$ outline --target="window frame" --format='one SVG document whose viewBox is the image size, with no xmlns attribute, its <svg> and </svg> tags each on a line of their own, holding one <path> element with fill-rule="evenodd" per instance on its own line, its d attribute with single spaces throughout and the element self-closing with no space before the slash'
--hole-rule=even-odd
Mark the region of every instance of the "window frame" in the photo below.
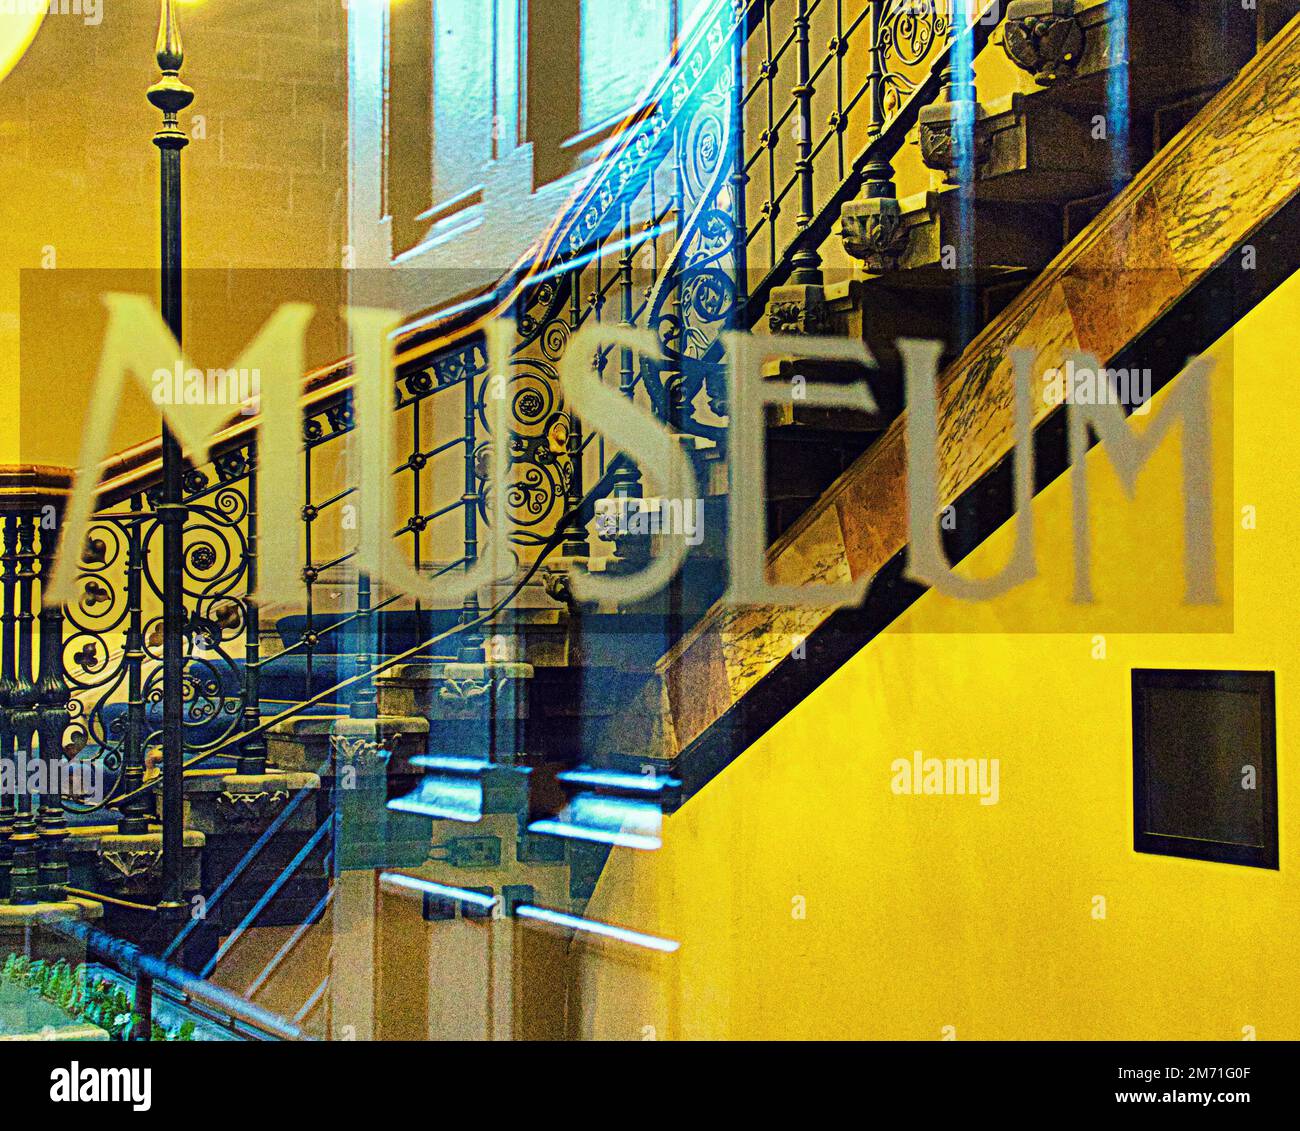
<svg viewBox="0 0 1300 1131">
<path fill-rule="evenodd" d="M 1269 670 L 1163 669 L 1133 668 L 1131 676 L 1134 850 L 1139 853 L 1178 857 L 1276 870 L 1280 869 L 1277 794 L 1275 672 Z M 1188 691 L 1210 690 L 1249 694 L 1257 697 L 1260 723 L 1260 764 L 1257 784 L 1262 808 L 1263 844 L 1256 846 L 1210 839 L 1173 836 L 1150 831 L 1147 723 L 1147 692 L 1172 689 Z"/>
<path fill-rule="evenodd" d="M 604 144 L 622 128 L 636 104 L 635 100 L 611 115 L 584 125 L 582 118 L 583 59 L 582 54 L 582 0 L 549 0 L 546 5 L 520 0 L 520 141 L 533 145 L 534 191 L 582 172 L 599 154 Z M 678 48 L 682 27 L 681 0 L 668 0 L 666 58 L 672 58 Z M 544 56 L 542 38 L 535 34 L 535 21 L 546 20 L 548 32 Z"/>
</svg>

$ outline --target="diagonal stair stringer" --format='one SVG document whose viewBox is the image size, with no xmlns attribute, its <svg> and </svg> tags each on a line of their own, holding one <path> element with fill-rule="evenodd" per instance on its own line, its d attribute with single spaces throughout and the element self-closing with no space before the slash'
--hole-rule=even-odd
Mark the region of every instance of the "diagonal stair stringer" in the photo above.
<svg viewBox="0 0 1300 1131">
<path fill-rule="evenodd" d="M 1062 365 L 1071 352 L 1092 353 L 1106 366 L 1163 323 L 1178 306 L 1226 270 L 1245 275 L 1229 257 L 1271 222 L 1294 213 L 1300 174 L 1300 17 L 1296 17 L 1186 127 L 968 348 L 938 379 L 938 491 L 943 505 L 963 499 L 1005 463 L 1012 446 L 1012 350 L 1032 349 L 1036 373 Z M 901 577 L 908 536 L 905 421 L 901 416 L 768 551 L 768 574 L 775 583 L 793 586 L 871 578 L 863 609 L 837 613 L 822 608 L 728 607 L 719 602 L 661 661 L 641 700 L 607 736 L 612 748 L 673 763 L 689 797 L 924 590 Z M 1287 261 L 1235 288 L 1256 303 L 1296 265 L 1283 240 L 1278 242 Z M 1061 411 L 1041 401 L 1035 407 L 1036 442 L 1042 443 L 1045 424 L 1061 424 Z M 1205 325 L 1206 345 L 1243 313 L 1240 294 L 1226 326 Z M 791 652 L 802 643 L 806 658 L 794 663 Z M 1183 347 L 1174 373 L 1190 352 Z M 663 726 L 645 727 L 647 716 Z"/>
</svg>

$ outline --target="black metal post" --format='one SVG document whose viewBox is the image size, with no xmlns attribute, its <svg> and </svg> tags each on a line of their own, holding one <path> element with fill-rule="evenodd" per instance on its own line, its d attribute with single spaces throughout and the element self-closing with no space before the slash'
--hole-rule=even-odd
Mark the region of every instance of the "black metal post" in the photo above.
<svg viewBox="0 0 1300 1131">
<path fill-rule="evenodd" d="M 165 423 L 162 432 L 162 485 L 157 511 L 162 530 L 163 572 L 163 644 L 162 811 L 163 891 L 159 917 L 174 920 L 183 913 L 183 688 L 184 640 L 185 624 L 183 559 L 186 512 L 183 502 L 183 469 L 180 445 Z M 163 113 L 163 123 L 152 139 L 160 151 L 161 307 L 164 320 L 179 343 L 182 339 L 181 216 L 181 153 L 189 138 L 178 126 L 177 114 L 192 103 L 195 94 L 177 77 L 184 59 L 173 0 L 163 0 L 155 55 L 163 76 L 147 92 L 148 100 Z"/>
<path fill-rule="evenodd" d="M 131 1032 L 131 1041 L 150 1041 L 152 1037 L 153 978 L 148 974 L 137 970 L 135 977 L 134 1023 Z"/>
<path fill-rule="evenodd" d="M 0 755 L 11 765 L 15 765 L 16 739 L 13 719 L 16 684 L 15 652 L 17 519 L 12 513 L 3 517 L 3 611 L 0 615 L 0 742 Z M 19 783 L 15 781 L 13 794 L 0 791 L 0 899 L 7 900 L 11 897 L 10 877 L 13 853 L 12 838 L 16 816 L 16 802 Z"/>
<path fill-rule="evenodd" d="M 799 248 L 791 258 L 792 270 L 790 281 L 794 284 L 819 285 L 823 282 L 820 253 L 802 238 L 812 222 L 815 212 L 814 180 L 813 175 L 812 100 L 814 89 L 810 59 L 810 12 L 808 0 L 797 0 L 794 24 L 797 50 L 796 61 L 797 70 L 796 81 L 792 89 L 796 103 L 797 121 L 796 158 L 795 167 L 799 185 L 799 211 L 795 223 L 798 233 Z"/>
<path fill-rule="evenodd" d="M 631 204 L 625 201 L 621 207 L 622 252 L 618 261 L 620 304 L 619 328 L 633 329 L 634 297 Z M 612 477 L 612 497 L 620 500 L 639 499 L 643 496 L 642 477 L 639 466 L 626 459 Z M 635 393 L 634 351 L 625 347 L 620 347 L 619 390 L 627 399 L 633 400 Z M 619 539 L 617 543 L 619 557 L 631 557 L 640 564 L 648 554 L 648 545 L 637 539 Z"/>
<path fill-rule="evenodd" d="M 890 0 L 870 0 L 870 26 L 867 139 L 871 154 L 862 171 L 862 193 L 859 199 L 846 203 L 841 212 L 841 234 L 846 251 L 861 262 L 869 273 L 881 274 L 894 269 L 906 247 L 908 237 L 902 226 L 902 214 L 893 179 L 894 171 L 889 155 L 879 143 L 885 125 L 885 105 L 889 79 L 888 58 L 892 36 L 887 31 L 885 22 Z"/>
<path fill-rule="evenodd" d="M 476 391 L 476 383 L 472 374 L 467 373 L 464 379 L 464 473 L 462 498 L 464 530 L 464 570 L 470 571 L 478 559 L 478 489 L 476 459 L 478 397 Z M 484 634 L 479 628 L 462 633 L 460 639 L 459 658 L 465 662 L 480 662 L 484 660 Z M 472 590 L 462 601 L 461 624 L 470 624 L 482 614 L 477 592 Z M 484 382 L 484 396 L 494 395 L 490 387 L 492 377 L 490 373 Z M 509 437 L 494 437 L 491 442 L 508 443 Z M 500 391 L 508 396 L 508 388 Z"/>
<path fill-rule="evenodd" d="M 884 107 L 887 45 L 883 32 L 882 22 L 886 0 L 871 0 L 870 25 L 870 75 L 868 143 L 873 143 L 880 137 L 884 124 L 885 112 Z M 890 160 L 882 148 L 873 154 L 862 172 L 866 198 L 891 197 L 896 196 L 892 178 L 894 171 Z"/>
<path fill-rule="evenodd" d="M 64 763 L 62 740 L 70 718 L 70 690 L 64 675 L 63 652 L 64 611 L 62 605 L 45 603 L 45 588 L 53 568 L 57 538 L 42 524 L 39 553 L 42 599 L 39 616 L 40 630 L 39 670 L 36 685 L 39 751 L 44 771 L 38 820 L 38 878 L 43 900 L 60 903 L 65 897 L 69 874 L 65 845 L 68 833 L 62 794 L 62 771 Z"/>
<path fill-rule="evenodd" d="M 732 67 L 734 88 L 732 94 L 732 172 L 730 177 L 735 233 L 734 242 L 735 254 L 736 305 L 733 315 L 732 328 L 748 326 L 745 311 L 748 300 L 748 278 L 746 197 L 749 180 L 746 170 L 745 147 L 745 105 L 746 83 L 745 38 L 744 32 L 746 16 L 742 15 L 732 35 Z"/>
<path fill-rule="evenodd" d="M 249 598 L 242 603 L 245 622 L 245 654 L 242 717 L 242 726 L 246 733 L 256 732 L 241 745 L 237 766 L 238 774 L 261 775 L 266 769 L 267 743 L 264 733 L 260 731 L 260 619 L 257 603 Z M 249 459 L 247 532 L 245 559 L 247 593 L 252 594 L 258 590 L 258 517 L 257 504 L 258 486 L 257 447 L 255 442 L 250 446 Z"/>
<path fill-rule="evenodd" d="M 970 22 L 970 0 L 951 0 L 948 65 L 942 74 L 943 98 L 948 108 L 951 136 L 952 166 L 947 175 L 957 186 L 958 226 L 957 278 L 954 290 L 954 320 L 958 351 L 974 338 L 977 328 L 978 290 L 974 274 L 975 246 L 973 188 L 979 162 L 979 113 L 974 66 L 973 26 Z"/>
<path fill-rule="evenodd" d="M 575 516 L 568 526 L 562 552 L 565 557 L 586 558 L 590 556 L 590 545 L 585 524 L 576 515 L 584 495 L 583 450 L 583 431 L 581 421 L 571 406 L 566 406 L 569 427 L 566 445 L 566 455 L 571 465 L 564 506 Z M 570 298 L 570 325 L 576 330 L 581 323 L 582 311 L 581 281 L 582 275 L 582 261 L 576 253 L 573 258 L 574 265 L 569 274 Z"/>
<path fill-rule="evenodd" d="M 129 795 L 119 808 L 118 832 L 123 835 L 147 834 L 152 806 L 148 793 L 140 791 L 145 775 L 144 739 L 146 727 L 146 711 L 143 695 L 143 668 L 145 656 L 142 602 L 142 588 L 144 564 L 141 523 L 137 517 L 127 521 L 126 573 L 127 623 L 124 644 L 124 660 L 127 676 L 127 730 L 124 739 L 121 779 L 122 792 Z M 142 511 L 144 501 L 139 493 L 131 498 L 130 509 L 137 514 Z"/>
<path fill-rule="evenodd" d="M 15 818 L 10 841 L 12 852 L 10 876 L 10 899 L 13 904 L 31 904 L 38 901 L 39 881 L 37 854 L 38 839 L 34 801 L 29 785 L 33 743 L 37 725 L 36 690 L 32 674 L 34 625 L 33 588 L 35 573 L 35 515 L 19 514 L 16 555 L 17 592 L 16 633 L 17 664 L 11 702 L 14 709 L 11 717 L 15 734 L 18 777 Z"/>
<path fill-rule="evenodd" d="M 672 200 L 674 238 L 679 241 L 683 239 L 689 222 L 689 217 L 686 205 L 686 192 L 684 166 L 685 143 L 689 137 L 690 121 L 685 119 L 676 126 L 677 133 L 672 148 L 674 158 Z M 672 273 L 671 299 L 676 327 L 674 347 L 679 360 L 677 378 L 684 387 L 685 375 L 682 369 L 687 350 L 688 316 L 684 272 L 670 264 L 669 269 Z M 682 403 L 683 398 L 673 394 L 666 405 L 667 423 L 675 430 L 681 430 L 684 419 L 690 415 L 690 405 Z"/>
<path fill-rule="evenodd" d="M 949 37 L 949 51 L 947 62 L 940 75 L 941 101 L 948 103 L 974 103 L 976 99 L 974 60 L 973 27 L 970 21 L 970 0 L 950 0 Z M 958 46 L 961 40 L 967 40 L 967 46 Z"/>
<path fill-rule="evenodd" d="M 369 574 L 359 571 L 357 583 L 356 649 L 354 663 L 354 673 L 361 676 L 369 671 L 372 663 L 373 635 L 371 600 L 371 582 Z M 364 679 L 358 683 L 350 708 L 351 718 L 372 719 L 377 717 L 377 699 L 374 680 Z"/>
</svg>

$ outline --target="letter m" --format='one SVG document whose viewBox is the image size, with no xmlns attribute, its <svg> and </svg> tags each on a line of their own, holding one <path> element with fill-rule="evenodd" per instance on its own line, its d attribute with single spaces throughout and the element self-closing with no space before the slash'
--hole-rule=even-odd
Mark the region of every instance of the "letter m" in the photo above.
<svg viewBox="0 0 1300 1131">
<path fill-rule="evenodd" d="M 1212 520 L 1211 411 L 1209 378 L 1215 364 L 1211 358 L 1194 358 L 1170 386 L 1161 410 L 1140 435 L 1132 430 L 1120 405 L 1112 403 L 1067 405 L 1072 487 L 1075 570 L 1074 601 L 1089 604 L 1093 599 L 1091 579 L 1091 540 L 1086 459 L 1090 427 L 1096 434 L 1130 499 L 1135 495 L 1138 475 L 1178 420 L 1180 420 L 1183 482 L 1185 604 L 1218 605 L 1215 550 Z M 1075 366 L 1099 368 L 1096 359 L 1088 355 L 1074 355 Z"/>
<path fill-rule="evenodd" d="M 127 376 L 133 376 L 149 396 L 155 371 L 193 368 L 152 302 L 141 295 L 110 293 L 103 296 L 109 319 L 84 433 L 77 476 L 65 516 L 52 583 L 44 598 L 48 604 L 75 601 L 82 551 L 95 507 L 101 466 L 106 456 Z M 260 475 L 257 504 L 266 539 L 296 538 L 298 513 L 290 493 L 266 485 L 284 483 L 293 473 L 291 460 L 300 443 L 299 397 L 304 366 L 304 334 L 315 308 L 304 304 L 287 304 L 279 308 L 230 368 L 262 370 L 261 422 L 264 426 L 257 455 L 265 474 Z M 177 438 L 186 457 L 196 464 L 204 462 L 218 431 L 232 419 L 237 407 L 210 404 L 162 405 L 163 420 Z M 274 585 L 274 571 L 267 571 L 266 581 Z"/>
</svg>

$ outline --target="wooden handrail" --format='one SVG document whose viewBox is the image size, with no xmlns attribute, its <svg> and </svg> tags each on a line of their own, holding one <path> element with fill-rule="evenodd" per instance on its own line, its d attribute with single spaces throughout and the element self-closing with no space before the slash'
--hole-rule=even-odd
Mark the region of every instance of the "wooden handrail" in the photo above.
<svg viewBox="0 0 1300 1131">
<path fill-rule="evenodd" d="M 11 503 L 15 498 L 34 505 L 66 497 L 70 491 L 74 472 L 66 467 L 37 464 L 0 464 L 0 501 Z"/>
</svg>

